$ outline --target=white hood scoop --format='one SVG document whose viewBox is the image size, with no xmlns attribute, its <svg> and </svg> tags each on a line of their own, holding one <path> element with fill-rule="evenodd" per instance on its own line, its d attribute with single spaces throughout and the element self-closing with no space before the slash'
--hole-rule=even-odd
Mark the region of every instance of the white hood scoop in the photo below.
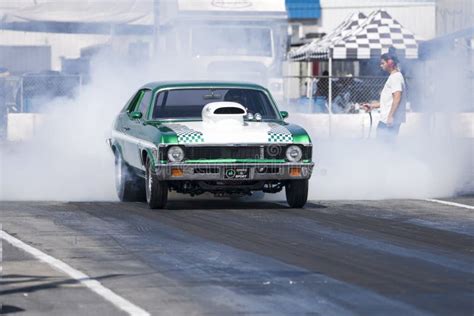
<svg viewBox="0 0 474 316">
<path fill-rule="evenodd" d="M 244 124 L 244 118 L 247 114 L 246 108 L 240 104 L 235 102 L 213 102 L 208 104 L 203 108 L 202 113 L 202 119 L 204 124 L 216 124 L 224 126 L 234 126 L 238 125 L 243 126 Z"/>
</svg>

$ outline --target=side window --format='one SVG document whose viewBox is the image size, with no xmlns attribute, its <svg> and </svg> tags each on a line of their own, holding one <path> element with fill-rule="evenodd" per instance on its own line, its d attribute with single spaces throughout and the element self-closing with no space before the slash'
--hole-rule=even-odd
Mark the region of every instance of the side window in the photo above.
<svg viewBox="0 0 474 316">
<path fill-rule="evenodd" d="M 147 111 L 151 101 L 152 97 L 152 91 L 150 90 L 144 90 L 139 104 L 135 111 L 138 111 L 142 113 L 144 119 L 145 118 L 146 120 Z"/>
<path fill-rule="evenodd" d="M 137 103 L 138 103 L 142 96 L 144 91 L 143 90 L 139 90 L 141 91 L 138 91 L 129 103 L 127 107 L 126 112 L 129 113 L 133 111 L 136 107 Z"/>
<path fill-rule="evenodd" d="M 164 102 L 165 96 L 169 93 L 166 91 L 164 92 L 160 92 L 157 97 L 155 103 L 153 110 L 152 119 L 155 119 L 159 117 L 159 112 Z"/>
</svg>

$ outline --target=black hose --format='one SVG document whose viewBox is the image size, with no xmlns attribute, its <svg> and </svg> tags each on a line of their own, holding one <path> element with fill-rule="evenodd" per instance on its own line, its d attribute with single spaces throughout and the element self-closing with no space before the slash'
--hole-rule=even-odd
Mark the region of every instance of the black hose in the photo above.
<svg viewBox="0 0 474 316">
<path fill-rule="evenodd" d="M 371 111 L 368 111 L 368 112 L 370 119 L 370 124 L 369 133 L 367 138 L 370 138 L 371 137 L 371 133 L 373 124 L 373 119 Z"/>
</svg>

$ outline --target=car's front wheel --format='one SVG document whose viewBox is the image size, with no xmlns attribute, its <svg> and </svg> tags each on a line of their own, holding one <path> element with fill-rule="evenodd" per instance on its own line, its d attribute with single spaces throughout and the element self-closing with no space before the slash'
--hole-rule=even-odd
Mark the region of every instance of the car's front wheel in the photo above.
<svg viewBox="0 0 474 316">
<path fill-rule="evenodd" d="M 160 181 L 154 171 L 153 165 L 150 159 L 151 158 L 147 158 L 146 163 L 146 199 L 148 204 L 151 209 L 162 209 L 166 207 L 168 196 L 168 185 L 166 181 Z"/>
<path fill-rule="evenodd" d="M 145 201 L 145 187 L 142 179 L 135 174 L 131 169 L 123 160 L 121 154 L 117 152 L 115 155 L 115 185 L 117 194 L 120 201 L 126 202 Z"/>
<path fill-rule="evenodd" d="M 299 180 L 289 180 L 285 186 L 286 198 L 287 202 L 291 208 L 302 208 L 306 204 L 308 195 L 308 179 L 303 179 Z"/>
</svg>

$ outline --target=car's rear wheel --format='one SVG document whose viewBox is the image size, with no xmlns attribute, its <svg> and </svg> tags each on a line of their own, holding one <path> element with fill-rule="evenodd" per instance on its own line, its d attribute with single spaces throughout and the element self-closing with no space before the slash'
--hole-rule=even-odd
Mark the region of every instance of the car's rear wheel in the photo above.
<svg viewBox="0 0 474 316">
<path fill-rule="evenodd" d="M 120 201 L 126 202 L 145 201 L 145 186 L 142 179 L 134 173 L 132 169 L 123 161 L 121 154 L 117 152 L 115 155 L 115 182 L 116 190 L 118 197 Z"/>
<path fill-rule="evenodd" d="M 149 157 L 146 160 L 146 199 L 148 204 L 151 209 L 162 209 L 166 207 L 168 196 L 168 183 L 165 181 L 160 181 L 154 171 L 153 165 Z"/>
<path fill-rule="evenodd" d="M 287 202 L 291 208 L 302 208 L 306 204 L 308 195 L 308 179 L 303 179 L 299 180 L 291 180 L 286 183 L 285 188 Z"/>
</svg>

